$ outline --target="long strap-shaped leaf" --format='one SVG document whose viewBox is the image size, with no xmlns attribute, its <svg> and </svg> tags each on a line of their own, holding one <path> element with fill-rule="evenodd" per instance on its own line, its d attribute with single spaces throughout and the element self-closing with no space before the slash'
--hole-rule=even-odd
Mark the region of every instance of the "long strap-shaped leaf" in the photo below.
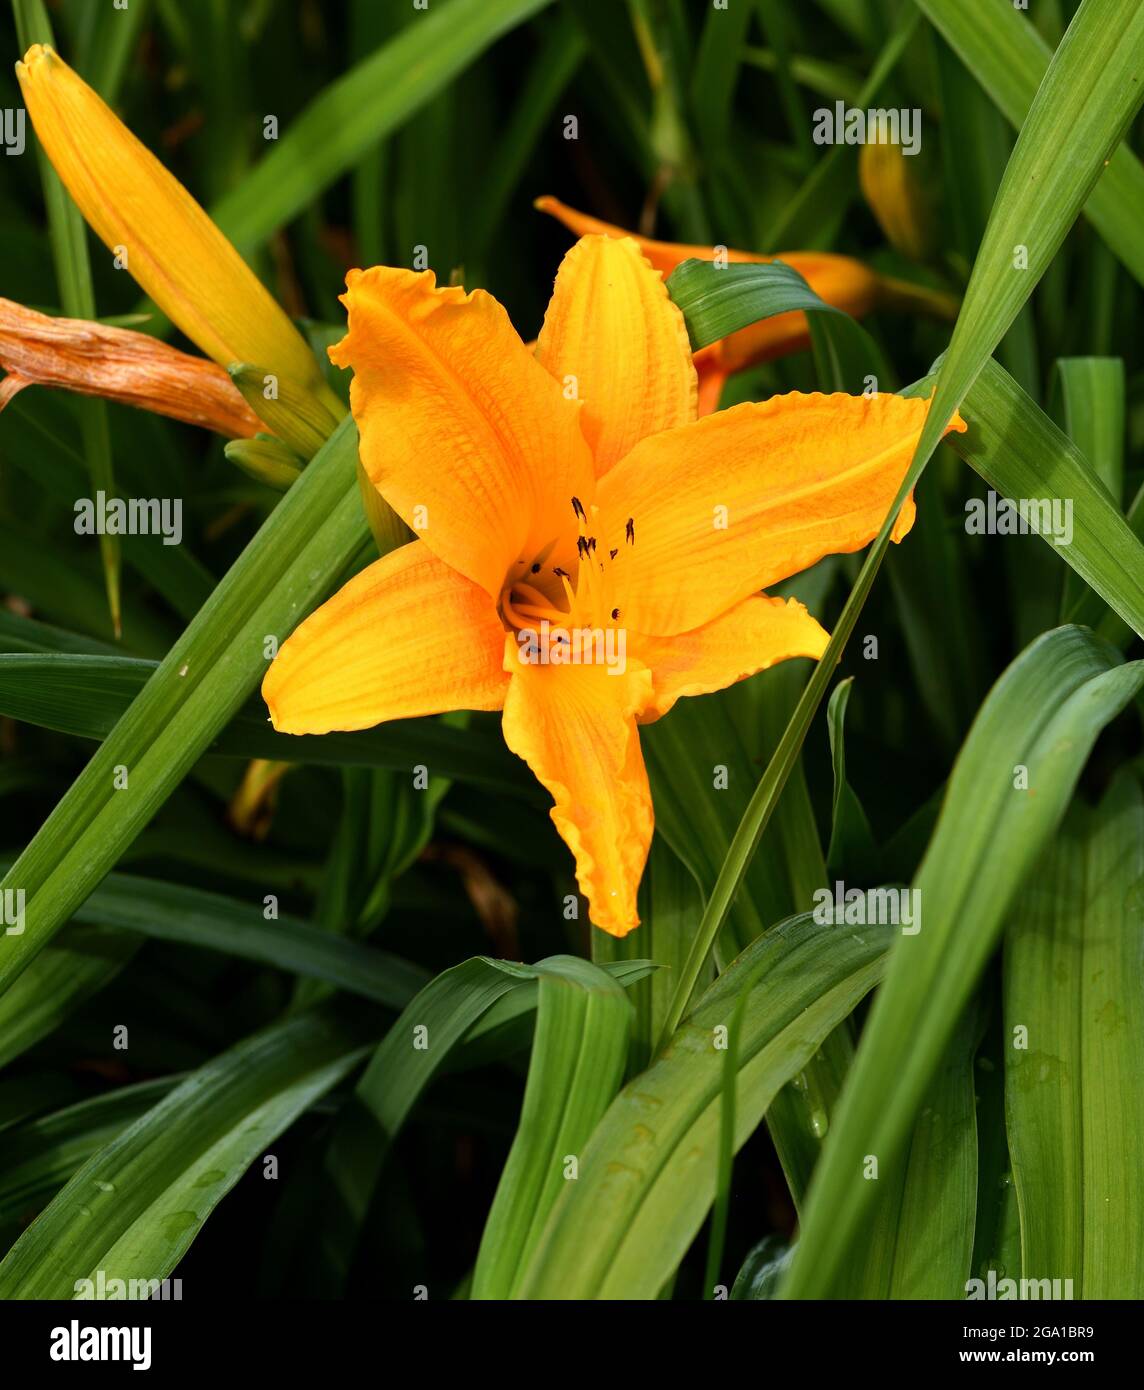
<svg viewBox="0 0 1144 1390">
<path fill-rule="evenodd" d="M 129 950 L 136 934 L 222 952 L 332 985 L 396 1010 L 405 1007 L 427 981 L 427 971 L 392 954 L 335 933 L 319 929 L 286 913 L 267 921 L 263 908 L 215 893 L 119 873 L 110 875 L 75 913 L 76 922 L 122 930 Z M 100 931 L 97 937 L 105 951 L 115 935 Z M 74 947 L 82 947 L 87 932 L 75 932 L 70 939 Z M 0 1001 L 0 1014 L 8 1001 Z"/>
<path fill-rule="evenodd" d="M 901 1146 L 943 1049 L 999 935 L 1006 912 L 1027 873 L 1060 820 L 1096 735 L 1144 685 L 1144 662 L 1124 664 L 1118 652 L 1083 628 L 1063 627 L 1041 637 L 1010 666 L 988 696 L 955 765 L 939 822 L 914 884 L 921 903 L 921 931 L 901 939 L 868 1021 L 809 1194 L 801 1238 L 784 1292 L 787 1297 L 821 1297 L 845 1261 L 874 1192 L 863 1178 L 863 1164 L 872 1155 L 883 1169 L 899 1160 Z"/>
<path fill-rule="evenodd" d="M 85 225 L 79 211 L 41 148 L 37 152 L 62 311 L 70 318 L 94 319 L 97 312 Z M 76 402 L 92 491 L 114 496 L 116 488 L 107 405 L 102 399 L 93 398 Z M 43 0 L 12 0 L 21 52 L 36 43 L 54 44 L 54 34 Z M 121 626 L 120 593 L 121 538 L 117 535 L 101 534 L 99 542 L 112 621 L 117 635 Z"/>
<path fill-rule="evenodd" d="M 1144 900 L 1144 799 L 1138 779 L 1123 773 L 1094 812 L 1078 804 L 1022 894 L 1007 932 L 1005 958 L 1005 1066 L 1007 1131 L 1021 1218 L 1022 1278 L 1073 1280 L 1073 1298 L 1144 1298 L 1144 1196 L 1139 1179 L 1139 1157 L 1144 1139 Z"/>
<path fill-rule="evenodd" d="M 900 1161 L 863 1177 L 876 1193 L 854 1257 L 830 1295 L 854 1299 L 963 1299 L 972 1267 L 978 1183 L 978 1139 L 975 1106 L 974 1060 L 982 1018 L 972 1004 L 963 1016 L 941 1058 Z"/>
<path fill-rule="evenodd" d="M 1028 15 L 1006 0 L 915 0 L 919 8 L 947 40 L 1008 121 L 1020 129 L 1053 55 Z M 1144 167 L 1128 147 L 1117 149 L 1084 207 L 1085 213 L 1111 249 L 1138 281 L 1144 285 L 1144 242 L 1140 235 L 1140 209 L 1144 200 Z M 1097 73 L 1093 87 L 1086 93 L 1095 107 L 1100 105 L 1108 83 L 1116 80 L 1111 73 L 1104 77 Z M 1114 0 L 1124 18 L 1134 7 L 1134 0 Z"/>
<path fill-rule="evenodd" d="M 96 1151 L 111 1141 L 181 1082 L 182 1077 L 164 1078 L 124 1086 L 33 1119 L 4 1133 L 4 1161 L 0 1171 L 0 1232 L 11 1227 L 13 1240 L 30 1214 L 49 1201 Z"/>
<path fill-rule="evenodd" d="M 622 1080 L 633 1010 L 620 983 L 597 966 L 574 957 L 555 957 L 540 967 L 536 1030 L 519 1125 L 484 1229 L 471 1292 L 472 1299 L 511 1298 L 542 1233 L 547 1217 L 565 1184 L 581 1180 L 580 1155 Z"/>
<path fill-rule="evenodd" d="M 262 709 L 250 706 L 228 721 L 203 751 L 218 755 L 339 766 L 366 766 L 406 772 L 414 761 L 424 762 L 435 775 L 472 783 L 542 805 L 543 794 L 497 733 L 495 742 L 481 738 L 474 729 L 451 727 L 440 720 L 395 720 L 361 732 L 298 736 L 275 733 Z M 77 652 L 0 652 L 0 713 L 77 737 L 102 740 L 109 737 L 158 669 L 157 663 L 137 658 Z M 0 634 L 0 649 L 12 640 Z"/>
<path fill-rule="evenodd" d="M 398 127 L 503 34 L 547 6 L 552 0 L 446 0 L 414 15 L 402 31 L 328 87 L 293 121 L 279 142 L 242 184 L 211 212 L 227 236 L 244 250 L 252 249 L 309 205 L 317 192 L 329 185 L 388 133 Z"/>
<path fill-rule="evenodd" d="M 949 436 L 950 445 L 995 491 L 1011 499 L 1037 499 L 1067 506 L 1073 534 L 1067 544 L 1059 544 L 1048 534 L 1045 542 L 1135 631 L 1144 637 L 1144 547 L 1085 456 L 995 360 L 989 359 L 969 390 L 960 409 L 970 428 L 967 433 Z M 926 395 L 932 387 L 932 376 L 906 390 L 903 395 Z"/>
<path fill-rule="evenodd" d="M 0 999 L 0 1068 L 52 1033 L 86 1001 L 109 984 L 130 961 L 142 944 L 142 939 L 103 929 L 64 934 L 52 947 L 38 956 L 29 968 Z"/>
<path fill-rule="evenodd" d="M 351 1017 L 343 1004 L 337 1010 L 300 1015 L 261 1032 L 206 1064 L 88 1161 L 24 1233 L 0 1264 L 0 1299 L 71 1299 L 78 1279 L 94 1279 L 100 1270 L 107 1280 L 162 1280 L 175 1267 L 211 1212 L 262 1151 L 316 1098 L 333 1086 L 360 1057 L 372 1025 L 362 1016 Z"/>
<path fill-rule="evenodd" d="M 810 287 L 802 275 L 781 261 L 759 264 L 729 264 L 721 267 L 710 261 L 687 259 L 671 273 L 669 289 L 676 302 L 687 305 L 686 323 L 692 348 L 696 351 L 726 336 L 742 324 L 743 306 L 749 306 L 750 322 L 794 311 L 812 311 L 843 315 L 844 311 L 823 301 Z"/>
</svg>

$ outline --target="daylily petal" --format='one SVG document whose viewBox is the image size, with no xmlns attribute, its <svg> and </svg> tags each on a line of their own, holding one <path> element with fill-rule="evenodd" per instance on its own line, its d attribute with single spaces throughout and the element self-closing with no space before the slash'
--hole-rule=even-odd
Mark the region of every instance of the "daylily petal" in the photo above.
<svg viewBox="0 0 1144 1390">
<path fill-rule="evenodd" d="M 423 543 L 416 541 L 391 552 L 360 573 L 302 623 L 282 646 L 264 678 L 262 692 L 276 730 L 296 735 L 368 728 L 383 721 L 462 709 L 489 710 L 501 708 L 509 680 L 503 669 L 504 631 L 487 593 L 437 559 Z"/>
<path fill-rule="evenodd" d="M 651 673 L 630 658 L 623 675 L 612 675 L 603 663 L 552 666 L 522 663 L 516 640 L 510 634 L 505 641 L 504 665 L 513 674 L 505 701 L 503 725 L 507 746 L 523 758 L 556 801 L 550 817 L 575 857 L 577 883 L 589 902 L 591 922 L 614 936 L 624 936 L 639 924 L 635 898 L 653 833 L 653 811 L 635 720 L 651 693 Z"/>
<path fill-rule="evenodd" d="M 89 321 L 46 316 L 7 299 L 0 299 L 0 363 L 9 374 L 0 387 L 0 404 L 25 385 L 36 384 L 99 396 L 211 429 L 232 438 L 249 438 L 264 428 L 222 368 L 208 360 L 186 354 L 146 334 Z"/>
<path fill-rule="evenodd" d="M 88 223 L 109 248 L 125 247 L 129 273 L 183 332 L 221 366 L 237 360 L 256 363 L 323 394 L 328 391 L 316 359 L 290 320 L 214 222 L 183 187 L 100 98 L 49 46 L 32 45 L 16 70 L 29 115 L 46 154 Z"/>
<path fill-rule="evenodd" d="M 713 260 L 715 252 L 714 245 L 675 243 L 648 238 L 578 211 L 549 195 L 534 200 L 534 207 L 554 217 L 579 237 L 596 234 L 617 238 L 633 238 L 648 261 L 666 277 L 685 259 Z M 728 249 L 726 258 L 733 263 L 766 261 L 772 258 L 740 250 Z"/>
<path fill-rule="evenodd" d="M 694 359 L 698 379 L 697 414 L 701 418 L 717 410 L 723 390 L 730 373 L 722 361 L 721 350 L 725 340 L 718 340 L 696 353 Z"/>
<path fill-rule="evenodd" d="M 828 634 L 799 601 L 755 594 L 698 629 L 666 638 L 629 633 L 629 645 L 639 660 L 651 668 L 654 696 L 639 718 L 642 723 L 652 722 L 668 712 L 678 698 L 717 691 L 791 657 L 821 658 L 829 640 Z"/>
<path fill-rule="evenodd" d="M 603 474 L 644 437 L 696 419 L 696 374 L 683 315 L 668 296 L 661 274 L 652 268 L 633 239 L 593 235 L 579 239 L 562 260 L 537 346 L 537 358 L 563 387 L 572 378 L 583 407 L 581 426 L 594 454 L 597 477 Z"/>
<path fill-rule="evenodd" d="M 379 267 L 347 276 L 348 333 L 329 353 L 336 365 L 354 368 L 350 402 L 361 436 L 360 457 L 373 484 L 434 553 L 497 597 L 514 566 L 561 540 L 566 547 L 551 552 L 550 563 L 575 556 L 576 527 L 571 497 L 588 502 L 594 493 L 591 455 L 579 426 L 579 408 L 527 350 L 499 303 L 485 292 L 436 287 L 433 273 Z"/>
<path fill-rule="evenodd" d="M 796 393 L 738 406 L 645 440 L 601 480 L 598 498 L 602 531 L 611 536 L 629 535 L 614 563 L 614 591 L 627 628 L 660 636 L 690 632 L 750 595 L 812 565 L 825 554 L 859 550 L 877 534 L 907 470 L 928 409 L 928 402 L 884 393 L 874 397 Z M 915 508 L 909 498 L 892 533 L 899 540 L 911 527 Z M 967 427 L 957 415 L 948 428 L 961 431 Z"/>
</svg>

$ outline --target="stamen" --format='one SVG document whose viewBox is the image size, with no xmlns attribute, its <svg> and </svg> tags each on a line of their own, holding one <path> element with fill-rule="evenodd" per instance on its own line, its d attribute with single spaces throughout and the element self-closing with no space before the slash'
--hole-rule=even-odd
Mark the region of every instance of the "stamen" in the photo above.
<svg viewBox="0 0 1144 1390">
<path fill-rule="evenodd" d="M 569 576 L 564 571 L 557 571 L 565 591 L 569 606 L 569 616 L 576 610 L 576 595 L 572 587 Z"/>
</svg>

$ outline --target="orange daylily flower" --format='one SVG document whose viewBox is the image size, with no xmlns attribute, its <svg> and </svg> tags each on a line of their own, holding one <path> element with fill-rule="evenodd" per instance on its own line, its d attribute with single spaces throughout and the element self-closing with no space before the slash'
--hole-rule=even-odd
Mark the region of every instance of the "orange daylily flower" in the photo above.
<svg viewBox="0 0 1144 1390">
<path fill-rule="evenodd" d="M 821 299 L 858 319 L 878 307 L 922 312 L 953 320 L 959 304 L 953 296 L 880 275 L 855 259 L 833 253 L 792 251 L 769 256 L 728 248 L 726 255 L 729 263 L 768 263 L 778 258 L 798 272 Z M 704 416 L 716 409 L 725 383 L 730 376 L 762 362 L 806 349 L 811 341 L 805 313 L 793 311 L 759 321 L 705 347 L 694 355 L 699 382 L 699 413 Z M 642 237 L 580 212 L 549 196 L 538 198 L 533 206 L 556 218 L 578 236 L 598 234 L 616 238 L 633 237 L 650 263 L 666 277 L 686 259 L 713 260 L 713 246 L 664 242 Z"/>
<path fill-rule="evenodd" d="M 0 364 L 8 374 L 0 383 L 0 410 L 23 388 L 35 384 L 98 396 L 213 430 L 230 438 L 250 438 L 263 428 L 224 369 L 209 361 L 186 354 L 148 335 L 87 320 L 51 317 L 0 297 Z"/>
<path fill-rule="evenodd" d="M 377 489 L 419 537 L 360 572 L 284 642 L 262 685 L 275 729 L 296 735 L 358 729 L 386 720 L 460 709 L 503 710 L 503 735 L 553 796 L 552 820 L 572 852 L 593 923 L 619 937 L 637 926 L 636 893 L 652 835 L 653 813 L 637 725 L 663 716 L 678 698 L 717 690 L 789 657 L 821 657 L 828 636 L 801 604 L 760 592 L 832 552 L 856 551 L 877 533 L 908 467 L 929 403 L 892 396 L 788 395 L 697 419 L 697 377 L 682 316 L 635 240 L 592 235 L 577 242 L 561 265 L 535 354 L 527 349 L 498 302 L 485 292 L 436 287 L 433 274 L 381 267 L 347 276 L 348 331 L 330 358 L 355 372 L 350 393 L 363 466 Z M 912 499 L 900 513 L 895 539 L 913 524 Z"/>
</svg>

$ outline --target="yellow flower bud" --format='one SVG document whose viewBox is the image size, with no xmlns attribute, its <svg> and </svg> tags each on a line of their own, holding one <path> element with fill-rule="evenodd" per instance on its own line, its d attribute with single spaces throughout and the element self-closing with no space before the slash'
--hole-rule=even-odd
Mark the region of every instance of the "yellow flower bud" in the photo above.
<svg viewBox="0 0 1144 1390">
<path fill-rule="evenodd" d="M 863 196 L 891 245 L 909 259 L 920 262 L 927 260 L 932 242 L 932 221 L 920 178 L 913 165 L 914 156 L 906 156 L 899 144 L 870 142 L 862 146 L 859 161 L 859 178 Z"/>
<path fill-rule="evenodd" d="M 224 367 L 235 361 L 256 362 L 324 396 L 327 389 L 314 356 L 281 307 L 202 208 L 149 150 L 134 137 L 103 100 L 48 45 L 33 45 L 16 68 L 26 107 L 46 154 L 88 223 L 158 306 L 206 354 Z"/>
</svg>

